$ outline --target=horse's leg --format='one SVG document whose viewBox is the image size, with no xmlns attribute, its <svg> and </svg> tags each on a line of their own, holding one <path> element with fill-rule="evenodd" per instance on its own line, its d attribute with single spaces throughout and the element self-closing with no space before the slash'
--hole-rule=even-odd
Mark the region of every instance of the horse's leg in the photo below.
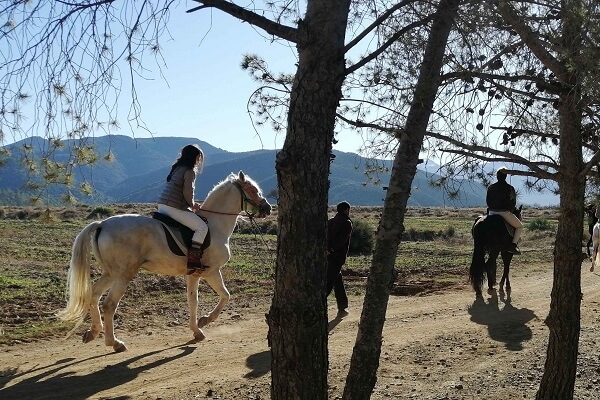
<svg viewBox="0 0 600 400">
<path fill-rule="evenodd" d="M 211 288 L 220 296 L 220 300 L 212 311 L 207 315 L 202 316 L 198 321 L 198 324 L 200 328 L 215 320 L 219 315 L 224 307 L 228 302 L 230 298 L 230 294 L 225 286 L 220 269 L 216 269 L 215 272 L 210 271 L 204 278 Z"/>
<path fill-rule="evenodd" d="M 493 290 L 493 289 L 496 284 L 497 259 L 499 252 L 495 250 L 490 251 L 488 260 L 486 263 L 486 269 L 488 284 L 488 292 Z"/>
<path fill-rule="evenodd" d="M 197 312 L 198 308 L 198 294 L 199 276 L 193 275 L 186 275 L 187 296 L 187 300 L 189 309 L 189 327 L 193 332 L 195 340 L 201 341 L 205 339 L 205 336 L 203 332 L 198 326 Z"/>
<path fill-rule="evenodd" d="M 112 283 L 112 277 L 105 273 L 98 280 L 93 286 L 92 293 L 92 298 L 89 312 L 92 322 L 90 329 L 86 330 L 83 335 L 83 342 L 87 343 L 95 339 L 98 335 L 104 329 L 99 308 L 99 300 L 103 293 L 109 288 Z"/>
<path fill-rule="evenodd" d="M 504 267 L 503 270 L 503 274 L 500 283 L 500 293 L 505 293 L 503 288 L 506 284 L 506 293 L 510 295 L 511 287 L 509 278 L 510 264 L 514 254 L 508 252 L 502 251 L 501 255 L 503 262 Z"/>
<path fill-rule="evenodd" d="M 105 329 L 105 344 L 108 346 L 112 346 L 115 352 L 122 352 L 128 350 L 124 342 L 116 338 L 114 332 L 114 317 L 119 303 L 125 292 L 130 279 L 125 280 L 121 278 L 116 280 L 103 301 L 103 306 Z"/>
</svg>

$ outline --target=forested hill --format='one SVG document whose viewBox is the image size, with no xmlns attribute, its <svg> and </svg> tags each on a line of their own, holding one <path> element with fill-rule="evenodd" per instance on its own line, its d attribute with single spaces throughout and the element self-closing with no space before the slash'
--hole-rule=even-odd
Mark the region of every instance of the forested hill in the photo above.
<svg viewBox="0 0 600 400">
<path fill-rule="evenodd" d="M 81 203 L 90 204 L 134 202 L 155 202 L 162 189 L 166 176 L 180 149 L 187 144 L 196 143 L 204 150 L 206 158 L 205 167 L 197 182 L 196 197 L 202 200 L 213 186 L 231 173 L 242 170 L 258 182 L 266 195 L 277 188 L 275 165 L 276 150 L 260 150 L 237 153 L 225 151 L 200 140 L 178 137 L 161 137 L 136 139 L 126 136 L 111 135 L 90 139 L 82 145 L 93 145 L 100 156 L 92 167 L 78 167 L 75 173 L 76 187 L 85 180 L 92 182 L 94 193 L 90 196 L 85 196 L 75 191 L 75 195 Z M 389 182 L 389 171 L 370 176 L 365 173 L 375 163 L 380 166 L 391 167 L 391 161 L 370 160 L 353 153 L 334 151 L 335 156 L 331 165 L 329 204 L 336 204 L 344 199 L 354 205 L 373 206 L 382 205 L 385 194 L 384 186 Z M 480 184 L 469 181 L 459 181 L 460 195 L 457 200 L 450 200 L 441 189 L 431 186 L 430 181 L 435 178 L 432 174 L 419 170 L 413 183 L 409 206 L 445 206 L 466 207 L 481 206 L 485 204 L 485 190 Z M 11 154 L 0 169 L 0 204 L 9 205 L 27 204 L 29 195 L 23 190 L 27 171 L 20 161 L 26 144 L 35 150 L 43 147 L 47 141 L 41 138 L 33 138 L 5 146 Z M 63 149 L 54 156 L 57 161 L 66 160 L 69 153 L 78 142 L 66 140 Z M 45 200 L 55 201 L 65 189 L 60 187 L 52 190 Z M 114 157 L 110 162 L 101 157 L 110 151 Z"/>
</svg>

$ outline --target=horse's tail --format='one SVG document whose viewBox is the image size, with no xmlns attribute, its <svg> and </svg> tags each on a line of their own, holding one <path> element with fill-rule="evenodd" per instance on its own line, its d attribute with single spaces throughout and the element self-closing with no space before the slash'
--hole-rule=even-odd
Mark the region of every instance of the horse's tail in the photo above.
<svg viewBox="0 0 600 400">
<path fill-rule="evenodd" d="M 88 312 L 91 304 L 92 288 L 90 266 L 90 252 L 92 248 L 92 236 L 96 242 L 97 235 L 93 236 L 100 227 L 101 222 L 97 221 L 85 227 L 77 236 L 72 247 L 72 256 L 68 273 L 66 291 L 68 299 L 66 308 L 58 312 L 57 317 L 66 321 L 76 321 L 80 322 L 84 319 Z M 97 245 L 95 242 L 93 247 L 95 255 L 97 252 Z"/>
<path fill-rule="evenodd" d="M 485 278 L 485 250 L 484 243 L 483 239 L 474 227 L 473 231 L 474 245 L 474 249 L 469 273 L 472 286 L 476 293 L 481 293 L 481 288 L 484 282 Z"/>
</svg>

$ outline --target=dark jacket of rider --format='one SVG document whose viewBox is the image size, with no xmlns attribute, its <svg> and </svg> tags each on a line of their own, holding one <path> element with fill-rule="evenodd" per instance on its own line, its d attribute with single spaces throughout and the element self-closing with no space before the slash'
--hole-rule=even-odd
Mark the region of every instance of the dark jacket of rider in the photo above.
<svg viewBox="0 0 600 400">
<path fill-rule="evenodd" d="M 509 184 L 504 180 L 498 180 L 497 182 L 489 186 L 487 193 L 486 200 L 487 205 L 490 211 L 513 211 L 516 206 L 516 192 L 513 186 Z"/>
</svg>

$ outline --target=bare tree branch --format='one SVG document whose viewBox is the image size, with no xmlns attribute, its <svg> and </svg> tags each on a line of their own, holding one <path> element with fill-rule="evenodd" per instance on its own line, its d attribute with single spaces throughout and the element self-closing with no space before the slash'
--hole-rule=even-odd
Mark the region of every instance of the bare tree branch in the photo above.
<svg viewBox="0 0 600 400">
<path fill-rule="evenodd" d="M 390 8 L 373 21 L 373 22 L 358 35 L 352 40 L 344 46 L 344 52 L 346 53 L 359 43 L 363 39 L 370 33 L 377 28 L 387 19 L 397 11 L 406 5 L 411 4 L 418 0 L 403 0 Z"/>
<path fill-rule="evenodd" d="M 592 170 L 593 167 L 597 166 L 600 161 L 600 151 L 597 151 L 593 156 L 585 165 L 580 174 L 585 175 L 583 176 L 588 176 Z"/>
<path fill-rule="evenodd" d="M 208 8 L 216 8 L 238 19 L 243 22 L 247 22 L 266 31 L 268 33 L 294 43 L 298 43 L 298 29 L 280 24 L 275 22 L 256 13 L 230 2 L 222 0 L 195 0 L 194 1 L 203 4 L 186 11 L 189 13 Z"/>
<path fill-rule="evenodd" d="M 346 69 L 346 75 L 351 74 L 365 65 L 376 58 L 387 50 L 391 46 L 401 37 L 410 31 L 414 29 L 425 25 L 430 22 L 433 18 L 433 13 L 425 18 L 421 19 L 406 26 L 399 30 L 387 40 L 384 44 L 352 66 Z"/>
</svg>

